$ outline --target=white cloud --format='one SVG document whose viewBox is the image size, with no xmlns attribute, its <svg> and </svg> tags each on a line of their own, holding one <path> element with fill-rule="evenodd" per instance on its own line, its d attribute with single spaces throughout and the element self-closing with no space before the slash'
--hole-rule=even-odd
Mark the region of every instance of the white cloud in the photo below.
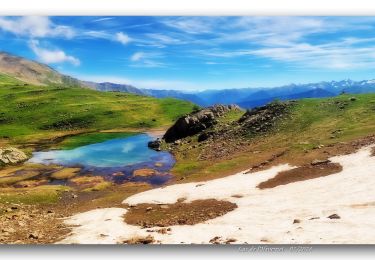
<svg viewBox="0 0 375 260">
<path fill-rule="evenodd" d="M 178 18 L 166 19 L 162 21 L 163 24 L 169 27 L 174 28 L 181 31 L 192 34 L 197 34 L 208 33 L 212 31 L 213 27 L 219 19 L 218 17 L 213 18 L 211 17 L 181 17 L 183 18 Z"/>
<path fill-rule="evenodd" d="M 125 45 L 132 41 L 132 39 L 127 35 L 122 32 L 118 32 L 117 34 L 116 32 L 115 39 L 115 40 L 123 44 L 124 45 Z"/>
<path fill-rule="evenodd" d="M 71 38 L 75 36 L 75 32 L 72 28 L 68 26 L 58 25 L 54 24 L 48 17 L 42 16 L 23 16 L 25 17 L 8 18 L 0 17 L 0 28 L 5 31 L 21 36 L 24 36 L 32 38 L 53 37 L 58 37 Z"/>
<path fill-rule="evenodd" d="M 93 22 L 101 22 L 111 20 L 115 18 L 112 17 L 102 17 L 104 18 L 99 18 L 92 21 Z"/>
<path fill-rule="evenodd" d="M 223 25 L 223 20 L 217 21 L 216 27 L 221 28 L 209 42 L 214 46 L 209 49 L 192 50 L 193 53 L 206 56 L 233 59 L 243 56 L 249 58 L 249 65 L 252 58 L 257 57 L 265 58 L 284 63 L 285 65 L 303 68 L 319 68 L 339 70 L 374 67 L 375 63 L 375 47 L 372 47 L 372 43 L 375 42 L 375 38 L 354 38 L 356 37 L 339 38 L 335 37 L 334 39 L 324 36 L 328 33 L 335 33 L 344 31 L 359 30 L 372 30 L 368 20 L 363 21 L 360 19 L 348 18 L 350 19 L 337 19 L 330 17 L 238 17 Z M 241 43 L 241 48 L 229 50 L 225 48 L 220 48 L 221 44 L 226 44 L 231 42 Z M 362 43 L 368 43 L 365 48 Z M 372 18 L 370 21 L 374 22 Z"/>
<path fill-rule="evenodd" d="M 145 57 L 145 53 L 141 52 L 137 52 L 133 54 L 130 58 L 131 61 L 138 61 L 144 58 Z"/>
<path fill-rule="evenodd" d="M 132 55 L 131 54 L 130 60 L 134 63 L 130 65 L 134 67 L 145 67 L 152 68 L 159 67 L 163 67 L 166 65 L 163 63 L 156 60 L 159 59 L 163 57 L 160 53 L 149 53 L 141 52 L 137 52 Z"/>
<path fill-rule="evenodd" d="M 175 37 L 174 38 L 167 35 L 162 34 L 158 33 L 149 33 L 145 35 L 154 40 L 155 40 L 160 43 L 165 44 L 179 44 L 183 43 L 183 41 Z"/>
<path fill-rule="evenodd" d="M 304 68 L 318 68 L 342 70 L 346 69 L 365 68 L 375 67 L 375 47 L 371 46 L 363 47 L 355 46 L 356 43 L 369 42 L 375 41 L 372 39 L 361 39 L 351 38 L 348 40 L 342 39 L 344 40 L 326 44 L 313 44 L 302 42 L 291 42 L 287 45 L 283 46 L 262 46 L 252 49 L 248 49 L 229 51 L 214 49 L 204 52 L 199 52 L 200 55 L 205 55 L 211 57 L 229 58 L 228 59 L 244 56 L 252 57 L 256 56 L 265 58 Z"/>
<path fill-rule="evenodd" d="M 94 38 L 109 39 L 113 36 L 107 32 L 103 31 L 99 31 L 91 30 L 89 31 L 85 31 L 81 33 L 81 35 L 86 36 L 90 38 Z"/>
<path fill-rule="evenodd" d="M 306 43 L 297 43 L 293 45 L 285 47 L 271 48 L 262 48 L 248 52 L 251 54 L 268 58 L 278 61 L 294 63 L 303 67 L 318 68 L 337 69 L 341 70 L 343 69 L 366 68 L 374 67 L 375 63 L 375 47 L 356 47 L 350 46 L 340 43 L 326 44 L 314 45 Z"/>
<path fill-rule="evenodd" d="M 40 61 L 49 64 L 61 63 L 68 62 L 76 66 L 80 65 L 80 60 L 72 56 L 65 54 L 65 52 L 61 50 L 50 50 L 40 47 L 39 41 L 35 40 L 32 40 L 29 42 L 29 46 L 37 56 Z"/>
</svg>

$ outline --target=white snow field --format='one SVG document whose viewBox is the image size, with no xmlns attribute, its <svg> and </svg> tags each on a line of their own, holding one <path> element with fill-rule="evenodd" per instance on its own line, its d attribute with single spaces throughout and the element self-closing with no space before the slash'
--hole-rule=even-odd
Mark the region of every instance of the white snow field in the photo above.
<svg viewBox="0 0 375 260">
<path fill-rule="evenodd" d="M 211 239 L 218 236 L 223 243 L 228 239 L 235 239 L 238 244 L 246 243 L 253 244 L 266 243 L 289 244 L 297 243 L 316 244 L 348 243 L 353 244 L 375 244 L 375 157 L 371 155 L 371 145 L 363 148 L 352 154 L 329 158 L 332 162 L 339 163 L 344 167 L 341 172 L 323 177 L 288 184 L 261 190 L 255 187 L 260 183 L 273 177 L 281 171 L 293 168 L 289 165 L 280 165 L 259 172 L 246 174 L 242 172 L 226 177 L 203 182 L 195 183 L 178 184 L 155 189 L 136 194 L 126 199 L 124 203 L 135 205 L 142 203 L 159 203 L 164 204 L 175 203 L 180 198 L 186 198 L 186 202 L 202 199 L 209 199 L 226 200 L 237 204 L 238 208 L 222 216 L 194 225 L 185 225 L 171 226 L 171 231 L 166 234 L 145 231 L 151 229 L 125 224 L 123 217 L 127 210 L 122 208 L 107 208 L 93 210 L 75 215 L 65 220 L 65 224 L 72 225 L 72 233 L 59 243 L 77 243 L 88 244 L 120 243 L 131 238 L 153 236 L 157 243 L 168 244 L 188 244 L 193 243 L 208 244 Z M 332 214 L 337 214 L 340 219 L 332 219 L 326 218 Z M 295 219 L 299 219 L 299 223 L 293 223 Z M 240 194 L 241 198 L 231 197 Z M 150 228 L 156 230 L 161 228 Z"/>
</svg>

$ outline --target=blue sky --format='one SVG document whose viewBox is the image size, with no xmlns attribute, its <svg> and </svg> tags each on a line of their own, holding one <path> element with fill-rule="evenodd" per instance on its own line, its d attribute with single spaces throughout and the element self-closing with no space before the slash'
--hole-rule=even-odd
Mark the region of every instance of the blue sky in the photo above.
<svg viewBox="0 0 375 260">
<path fill-rule="evenodd" d="M 112 17 L 108 16 L 90 17 L 53 17 L 29 16 L 27 17 L 0 17 L 0 50 L 19 55 L 45 63 L 61 72 L 82 79 L 100 82 L 105 81 L 131 84 L 137 87 L 146 88 L 192 90 L 253 87 L 270 87 L 293 83 L 303 83 L 345 79 L 349 78 L 358 80 L 375 78 L 375 17 L 289 17 L 285 16 L 265 17 L 258 16 L 254 17 L 170 17 L 166 16 L 154 17 L 144 16 Z"/>
</svg>

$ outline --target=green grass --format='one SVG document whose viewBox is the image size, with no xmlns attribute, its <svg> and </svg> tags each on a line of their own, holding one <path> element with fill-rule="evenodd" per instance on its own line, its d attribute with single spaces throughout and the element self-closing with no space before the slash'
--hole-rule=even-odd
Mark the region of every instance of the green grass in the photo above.
<svg viewBox="0 0 375 260">
<path fill-rule="evenodd" d="M 57 180 L 61 180 L 68 179 L 72 178 L 77 175 L 77 173 L 82 169 L 78 168 L 64 168 L 56 172 L 52 173 L 50 177 Z"/>
<path fill-rule="evenodd" d="M 22 84 L 23 86 L 23 82 L 12 77 L 7 75 L 3 74 L 0 73 L 0 86 L 9 85 L 17 85 Z"/>
<path fill-rule="evenodd" d="M 0 177 L 0 187 L 8 185 L 11 185 L 21 181 L 27 180 L 35 177 L 39 175 L 40 174 L 36 171 L 32 171 L 25 173 L 21 175 L 14 176 Z"/>
<path fill-rule="evenodd" d="M 192 149 L 188 149 L 193 145 L 197 145 L 197 138 L 192 137 L 190 145 L 182 146 L 181 151 L 176 154 L 177 162 L 172 171 L 177 177 L 188 176 L 191 181 L 206 178 L 214 178 L 230 172 L 235 172 L 250 167 L 251 164 L 260 159 L 264 161 L 274 152 L 288 149 L 290 158 L 301 156 L 307 150 L 311 150 L 321 145 L 327 145 L 342 142 L 352 141 L 370 135 L 375 134 L 375 94 L 359 94 L 355 95 L 341 95 L 333 98 L 315 99 L 306 99 L 298 100 L 290 109 L 290 113 L 287 119 L 282 120 L 266 135 L 260 135 L 250 136 L 249 139 L 254 141 L 251 145 L 251 150 L 258 150 L 265 154 L 269 153 L 268 157 L 260 158 L 261 154 L 255 154 L 244 152 L 240 152 L 224 160 L 220 158 L 209 161 L 205 160 L 201 161 L 197 159 L 203 148 L 199 147 Z M 229 123 L 239 119 L 239 113 L 234 113 L 220 119 L 219 126 L 224 123 Z M 350 101 L 350 97 L 355 97 L 356 101 Z"/>
<path fill-rule="evenodd" d="M 103 181 L 105 182 L 101 182 L 97 184 L 96 184 L 92 187 L 84 189 L 83 192 L 88 192 L 99 191 L 104 190 L 110 187 L 111 185 L 112 187 L 112 183 L 111 182 Z"/>
<path fill-rule="evenodd" d="M 58 144 L 58 148 L 67 150 L 76 148 L 82 146 L 91 144 L 96 143 L 98 143 L 117 138 L 122 138 L 131 136 L 137 134 L 135 133 L 126 132 L 122 133 L 108 133 L 96 132 L 98 133 L 93 133 L 81 134 L 66 138 L 64 141 Z"/>
<path fill-rule="evenodd" d="M 375 133 L 375 94 L 361 94 L 357 95 L 342 95 L 334 98 L 318 99 L 306 99 L 298 101 L 291 111 L 291 118 L 282 122 L 279 126 L 279 130 L 276 134 L 280 137 L 287 137 L 290 143 L 296 143 L 306 141 L 313 143 L 327 144 L 333 142 L 350 140 L 356 138 Z M 356 101 L 350 101 L 350 97 L 355 97 Z"/>
<path fill-rule="evenodd" d="M 240 119 L 241 117 L 245 112 L 246 111 L 238 110 L 232 110 L 227 113 L 221 118 L 220 119 L 220 123 L 222 123 L 227 124 Z"/>
<path fill-rule="evenodd" d="M 52 137 L 62 132 L 80 131 L 84 132 L 117 129 L 132 129 L 164 127 L 173 123 L 178 117 L 192 111 L 194 104 L 170 98 L 161 99 L 125 93 L 101 92 L 87 89 L 50 86 L 8 85 L 9 79 L 3 75 L 1 79 L 8 84 L 0 85 L 0 137 L 9 140 L 14 143 L 18 143 Z M 90 141 L 95 136 L 87 136 L 81 139 L 83 143 Z M 66 146 L 74 147 L 74 142 L 80 142 L 76 139 Z"/>
<path fill-rule="evenodd" d="M 46 204 L 55 203 L 59 201 L 60 193 L 65 191 L 69 191 L 70 189 L 69 187 L 57 185 L 50 185 L 46 186 L 40 186 L 32 188 L 7 189 L 0 190 L 0 203 L 13 203 L 34 204 Z"/>
</svg>

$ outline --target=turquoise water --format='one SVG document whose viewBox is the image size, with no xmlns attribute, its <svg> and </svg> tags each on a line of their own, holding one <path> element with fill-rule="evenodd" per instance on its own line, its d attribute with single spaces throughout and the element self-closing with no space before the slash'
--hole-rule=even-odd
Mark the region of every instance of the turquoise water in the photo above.
<svg viewBox="0 0 375 260">
<path fill-rule="evenodd" d="M 149 161 L 153 161 L 154 157 L 160 157 L 161 152 L 157 152 L 147 147 L 147 144 L 152 138 L 146 134 L 140 134 L 134 136 L 123 138 L 118 138 L 103 142 L 84 146 L 69 150 L 57 150 L 38 152 L 33 153 L 33 157 L 28 161 L 34 163 L 51 164 L 55 164 L 67 166 L 77 165 L 99 167 L 118 167 Z"/>
<path fill-rule="evenodd" d="M 141 177 L 131 177 L 134 170 L 142 168 L 151 168 L 156 170 L 160 173 L 164 173 L 164 175 L 152 176 L 147 179 L 152 183 L 160 184 L 169 179 L 170 175 L 166 174 L 170 168 L 174 165 L 175 161 L 172 155 L 167 152 L 158 152 L 148 148 L 147 143 L 153 139 L 148 134 L 141 134 L 123 138 L 118 138 L 99 143 L 83 146 L 69 150 L 57 150 L 34 152 L 32 157 L 29 161 L 30 163 L 49 164 L 54 164 L 69 167 L 82 167 L 81 174 L 87 173 L 106 176 L 116 182 L 131 181 L 146 181 Z M 114 176 L 113 173 L 123 172 L 123 176 Z M 156 167 L 155 163 L 159 163 L 163 166 Z"/>
</svg>

